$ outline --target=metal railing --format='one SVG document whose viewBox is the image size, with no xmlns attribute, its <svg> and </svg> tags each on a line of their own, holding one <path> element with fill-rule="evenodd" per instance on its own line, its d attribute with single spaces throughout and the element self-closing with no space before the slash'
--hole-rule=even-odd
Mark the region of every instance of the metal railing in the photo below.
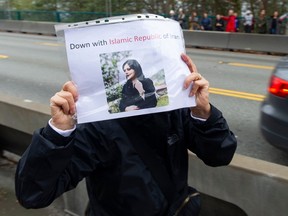
<svg viewBox="0 0 288 216">
<path fill-rule="evenodd" d="M 105 12 L 76 12 L 54 11 L 46 11 L 14 10 L 9 11 L 5 10 L 0 10 L 0 19 L 19 20 L 35 21 L 56 22 L 76 22 L 90 20 L 101 18 L 109 16 L 110 15 Z M 111 16 L 126 15 L 123 13 L 112 13 Z"/>
</svg>

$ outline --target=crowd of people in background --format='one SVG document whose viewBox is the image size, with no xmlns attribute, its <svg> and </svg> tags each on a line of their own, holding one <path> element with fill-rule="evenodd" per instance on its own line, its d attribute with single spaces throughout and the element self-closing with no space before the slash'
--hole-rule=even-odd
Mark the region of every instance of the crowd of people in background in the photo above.
<svg viewBox="0 0 288 216">
<path fill-rule="evenodd" d="M 207 12 L 204 12 L 202 16 L 199 16 L 195 10 L 189 15 L 185 14 L 184 10 L 181 7 L 176 14 L 172 9 L 170 12 L 170 18 L 178 21 L 182 29 L 192 30 L 215 31 L 237 32 L 242 31 L 246 33 L 275 34 L 281 34 L 280 28 L 283 23 L 288 17 L 288 12 L 280 16 L 277 10 L 271 16 L 267 16 L 266 12 L 263 8 L 257 17 L 254 17 L 251 11 L 247 10 L 241 17 L 231 9 L 228 12 L 227 16 L 222 15 L 218 14 L 215 16 L 209 16 Z"/>
</svg>

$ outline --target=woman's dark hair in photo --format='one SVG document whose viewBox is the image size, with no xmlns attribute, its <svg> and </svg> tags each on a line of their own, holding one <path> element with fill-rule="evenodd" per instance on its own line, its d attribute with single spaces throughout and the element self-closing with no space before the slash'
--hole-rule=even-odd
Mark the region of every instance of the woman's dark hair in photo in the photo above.
<svg viewBox="0 0 288 216">
<path fill-rule="evenodd" d="M 124 70 L 124 66 L 127 64 L 128 64 L 130 68 L 134 70 L 135 72 L 136 77 L 140 80 L 143 80 L 145 78 L 143 73 L 142 70 L 141 66 L 138 61 L 133 59 L 128 59 L 130 60 L 125 61 L 122 66 L 123 71 Z"/>
</svg>

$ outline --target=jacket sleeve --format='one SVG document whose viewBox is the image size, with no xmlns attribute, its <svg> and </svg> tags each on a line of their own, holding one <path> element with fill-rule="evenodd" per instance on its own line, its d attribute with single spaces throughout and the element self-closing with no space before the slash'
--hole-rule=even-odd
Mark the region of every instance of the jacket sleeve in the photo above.
<svg viewBox="0 0 288 216">
<path fill-rule="evenodd" d="M 225 16 L 224 16 L 220 18 L 226 21 L 230 20 L 229 19 L 229 17 Z"/>
<path fill-rule="evenodd" d="M 218 109 L 211 105 L 211 114 L 207 121 L 203 122 L 190 118 L 189 119 L 188 127 L 187 127 L 189 131 L 185 131 L 188 136 L 188 149 L 197 155 L 206 165 L 213 166 L 217 166 L 228 165 L 231 161 L 235 152 L 237 145 L 237 141 L 234 135 L 230 130 L 227 123 L 222 114 Z"/>
<path fill-rule="evenodd" d="M 53 201 L 56 198 L 66 191 L 76 187 L 79 181 L 80 181 L 97 167 L 99 160 L 95 155 L 95 151 L 91 146 L 84 143 L 80 138 L 77 142 L 75 137 L 78 129 L 68 138 L 63 137 L 58 134 L 47 124 L 46 128 L 35 131 L 30 145 L 25 152 L 18 164 L 15 179 L 15 183 L 16 195 L 20 204 L 26 208 L 41 208 L 50 205 Z"/>
</svg>

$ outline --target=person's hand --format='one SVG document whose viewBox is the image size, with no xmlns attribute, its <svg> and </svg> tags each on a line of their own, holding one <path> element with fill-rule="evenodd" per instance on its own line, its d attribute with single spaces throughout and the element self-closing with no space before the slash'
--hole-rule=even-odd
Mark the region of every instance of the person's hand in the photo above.
<svg viewBox="0 0 288 216">
<path fill-rule="evenodd" d="M 127 106 L 125 109 L 125 111 L 128 111 L 139 110 L 139 107 L 135 105 L 130 105 L 132 106 Z"/>
<path fill-rule="evenodd" d="M 75 115 L 76 111 L 76 106 L 75 102 L 76 102 L 78 98 L 78 94 L 77 89 L 74 83 L 70 81 L 68 81 L 63 85 L 62 90 L 56 93 L 50 100 L 50 107 L 52 119 L 51 122 L 52 125 L 59 129 L 64 130 L 72 129 L 76 123 L 74 117 L 73 119 L 73 115 Z"/>
<path fill-rule="evenodd" d="M 203 77 L 199 74 L 197 69 L 196 66 L 188 55 L 182 53 L 181 57 L 188 67 L 191 73 L 185 78 L 184 83 L 184 88 L 187 89 L 192 85 L 189 96 L 195 96 L 196 98 L 196 106 L 190 108 L 193 115 L 193 116 L 205 119 L 208 119 L 210 115 L 211 109 L 211 107 L 209 101 L 209 82 Z"/>
<path fill-rule="evenodd" d="M 129 80 L 133 78 L 134 77 L 134 73 L 132 73 L 127 76 L 126 77 L 127 80 Z"/>
<path fill-rule="evenodd" d="M 134 85 L 134 86 L 137 90 L 138 91 L 140 96 L 144 99 L 145 97 L 144 92 L 145 94 L 145 91 L 143 87 L 143 84 L 138 80 L 137 79 Z"/>
</svg>

